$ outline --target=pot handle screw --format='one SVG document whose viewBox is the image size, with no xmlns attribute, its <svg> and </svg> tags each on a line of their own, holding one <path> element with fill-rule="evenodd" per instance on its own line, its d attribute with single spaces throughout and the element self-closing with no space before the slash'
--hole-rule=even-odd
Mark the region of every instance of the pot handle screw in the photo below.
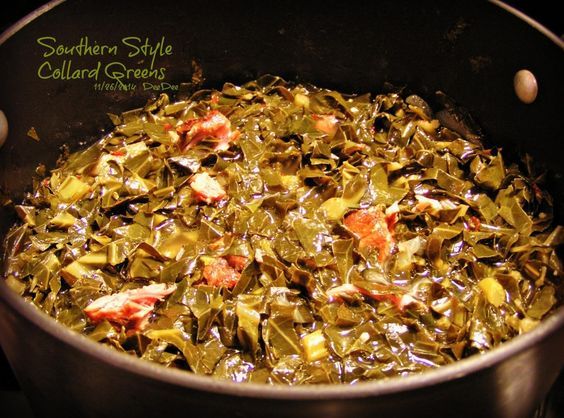
<svg viewBox="0 0 564 418">
<path fill-rule="evenodd" d="M 6 117 L 3 111 L 0 110 L 0 148 L 3 146 L 7 138 L 8 134 L 8 122 Z"/>
<path fill-rule="evenodd" d="M 536 78 L 532 72 L 526 69 L 522 69 L 517 72 L 514 77 L 514 89 L 517 96 L 522 102 L 526 104 L 530 104 L 534 102 L 537 96 L 538 90 L 538 86 Z"/>
</svg>

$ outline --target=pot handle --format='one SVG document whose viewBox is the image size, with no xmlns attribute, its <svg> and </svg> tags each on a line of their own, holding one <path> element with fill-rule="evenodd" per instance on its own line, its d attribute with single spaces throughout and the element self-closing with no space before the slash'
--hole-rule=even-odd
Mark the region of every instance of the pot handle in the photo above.
<svg viewBox="0 0 564 418">
<path fill-rule="evenodd" d="M 8 136 L 8 122 L 6 116 L 2 110 L 0 110 L 0 148 L 3 146 Z"/>
<path fill-rule="evenodd" d="M 19 390 L 19 385 L 6 358 L 4 353 L 0 347 L 0 376 L 3 376 L 0 380 L 0 390 Z"/>
</svg>

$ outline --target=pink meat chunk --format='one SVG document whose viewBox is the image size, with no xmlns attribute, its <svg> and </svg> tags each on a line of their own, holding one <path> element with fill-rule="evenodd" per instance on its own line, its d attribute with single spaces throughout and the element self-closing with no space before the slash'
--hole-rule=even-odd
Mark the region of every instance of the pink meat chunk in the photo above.
<svg viewBox="0 0 564 418">
<path fill-rule="evenodd" d="M 338 119 L 333 115 L 319 115 L 315 114 L 312 116 L 315 121 L 315 127 L 317 130 L 327 134 L 331 138 L 336 134 L 338 127 Z"/>
<path fill-rule="evenodd" d="M 375 208 L 357 210 L 349 214 L 344 220 L 344 224 L 349 230 L 357 235 L 360 239 L 359 246 L 360 249 L 378 250 L 378 260 L 382 262 L 386 261 L 391 254 L 395 242 L 393 238 L 393 230 L 397 218 L 396 214 L 386 216 L 384 212 Z"/>
<path fill-rule="evenodd" d="M 224 286 L 230 289 L 234 288 L 242 275 L 232 266 L 229 263 L 225 258 L 217 258 L 211 263 L 205 266 L 203 272 L 203 276 L 209 286 L 220 287 Z"/>
<path fill-rule="evenodd" d="M 132 289 L 101 297 L 95 300 L 83 310 L 93 323 L 98 323 L 104 320 L 107 320 L 114 325 L 123 326 L 131 330 L 142 330 L 146 324 L 149 317 L 153 311 L 156 303 L 163 300 L 167 296 L 174 292 L 176 285 L 158 284 L 152 284 L 136 289 Z"/>
<path fill-rule="evenodd" d="M 214 150 L 227 150 L 231 143 L 235 142 L 240 135 L 239 131 L 231 129 L 231 123 L 227 117 L 217 110 L 213 110 L 203 117 L 187 120 L 176 129 L 181 139 L 180 146 L 183 151 L 194 146 L 206 138 L 214 138 L 218 140 Z"/>
<path fill-rule="evenodd" d="M 193 190 L 195 198 L 199 201 L 209 204 L 220 201 L 226 196 L 226 192 L 216 179 L 213 178 L 206 173 L 196 173 L 190 180 L 190 186 Z"/>
</svg>

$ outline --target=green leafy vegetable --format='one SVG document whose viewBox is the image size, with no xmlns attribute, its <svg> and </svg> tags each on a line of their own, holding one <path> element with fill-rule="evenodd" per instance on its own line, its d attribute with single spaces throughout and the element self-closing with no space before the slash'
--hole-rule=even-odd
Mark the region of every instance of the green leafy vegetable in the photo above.
<svg viewBox="0 0 564 418">
<path fill-rule="evenodd" d="M 289 384 L 348 383 L 425 371 L 484 351 L 533 328 L 561 303 L 562 265 L 556 248 L 563 243 L 563 227 L 553 225 L 552 201 L 528 158 L 522 164 L 505 162 L 500 149 L 487 149 L 472 130 L 453 119 L 452 107 L 435 114 L 425 100 L 413 95 L 403 99 L 399 94 L 351 95 L 307 85 L 293 84 L 274 76 L 265 76 L 240 86 L 226 83 L 221 90 L 200 90 L 189 99 L 175 102 L 163 94 L 143 107 L 118 115 L 108 114 L 116 128 L 91 147 L 70 155 L 41 180 L 15 211 L 22 221 L 7 234 L 4 277 L 9 288 L 72 329 L 113 348 L 163 365 L 234 381 Z"/>
</svg>

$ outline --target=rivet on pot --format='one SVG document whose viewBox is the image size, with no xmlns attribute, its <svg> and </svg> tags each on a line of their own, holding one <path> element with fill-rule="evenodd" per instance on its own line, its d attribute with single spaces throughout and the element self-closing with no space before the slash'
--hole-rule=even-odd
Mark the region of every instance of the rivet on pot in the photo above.
<svg viewBox="0 0 564 418">
<path fill-rule="evenodd" d="M 0 146 L 1 148 L 4 144 L 7 138 L 8 134 L 8 122 L 6 117 L 3 111 L 0 110 Z"/>
<path fill-rule="evenodd" d="M 537 81 L 534 75 L 531 71 L 524 69 L 517 71 L 514 77 L 514 89 L 517 96 L 522 102 L 526 104 L 530 104 L 534 102 L 537 96 L 538 90 L 538 86 Z"/>
</svg>

